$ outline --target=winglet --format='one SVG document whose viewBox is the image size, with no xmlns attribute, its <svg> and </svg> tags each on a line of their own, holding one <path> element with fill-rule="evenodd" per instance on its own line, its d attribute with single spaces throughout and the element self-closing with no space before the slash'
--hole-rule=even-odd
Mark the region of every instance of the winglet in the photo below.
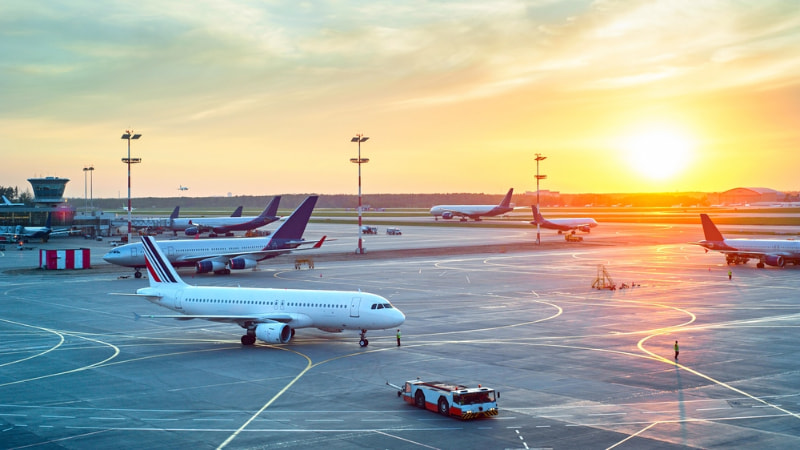
<svg viewBox="0 0 800 450">
<path fill-rule="evenodd" d="M 317 249 L 321 247 L 327 236 L 325 235 L 311 248 L 316 249 Z"/>
<path fill-rule="evenodd" d="M 506 208 L 510 207 L 510 204 L 513 192 L 513 188 L 510 188 L 508 192 L 499 205 L 500 207 L 504 207 Z"/>
<path fill-rule="evenodd" d="M 711 220 L 708 215 L 703 213 L 704 214 L 700 214 L 701 220 L 706 241 L 715 241 L 720 242 L 724 241 L 722 234 Z"/>
</svg>

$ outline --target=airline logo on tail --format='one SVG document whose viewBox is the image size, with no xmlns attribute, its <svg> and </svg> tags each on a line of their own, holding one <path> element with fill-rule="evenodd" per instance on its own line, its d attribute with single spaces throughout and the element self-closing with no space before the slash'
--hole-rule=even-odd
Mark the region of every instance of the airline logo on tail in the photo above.
<svg viewBox="0 0 800 450">
<path fill-rule="evenodd" d="M 181 279 L 171 264 L 156 243 L 155 239 L 150 236 L 142 236 L 142 242 L 145 255 L 145 261 L 149 277 L 151 287 L 161 284 L 185 284 Z"/>
</svg>

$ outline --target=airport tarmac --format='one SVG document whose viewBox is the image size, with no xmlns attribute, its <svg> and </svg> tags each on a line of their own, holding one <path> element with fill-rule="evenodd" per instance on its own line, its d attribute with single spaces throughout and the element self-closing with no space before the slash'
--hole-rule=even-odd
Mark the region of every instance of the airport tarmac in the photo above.
<svg viewBox="0 0 800 450">
<path fill-rule="evenodd" d="M 55 239 L 33 247 L 92 247 L 92 269 L 77 271 L 28 270 L 38 262 L 38 252 L 9 250 L 0 255 L 0 442 L 1 448 L 499 448 L 800 448 L 800 334 L 800 268 L 733 266 L 731 281 L 723 256 L 687 243 L 703 238 L 697 227 L 602 224 L 580 243 L 568 243 L 551 231 L 542 230 L 543 245 L 534 247 L 535 229 L 403 227 L 403 236 L 365 236 L 368 259 L 353 254 L 356 233 L 352 226 L 311 223 L 305 238 L 329 235 L 313 269 L 293 270 L 293 255 L 277 258 L 250 270 L 226 276 L 193 276 L 191 270 L 179 271 L 190 284 L 283 288 L 358 289 L 384 296 L 406 314 L 401 348 L 395 345 L 395 330 L 369 331 L 370 346 L 360 349 L 356 333 L 331 334 L 314 329 L 299 329 L 289 345 L 240 346 L 240 327 L 203 321 L 134 320 L 134 314 L 160 314 L 168 311 L 144 301 L 108 293 L 133 293 L 148 281 L 129 277 L 133 270 L 104 264 L 101 255 L 110 248 L 107 242 Z M 406 405 L 387 384 L 418 378 L 492 387 L 500 391 L 498 417 L 462 422 Z M 591 288 L 602 263 L 615 282 L 636 286 L 614 291 Z M 673 341 L 680 342 L 679 362 L 674 361 Z M 441 248 L 416 254 L 396 250 Z M 462 246 L 462 253 L 445 250 Z"/>
</svg>

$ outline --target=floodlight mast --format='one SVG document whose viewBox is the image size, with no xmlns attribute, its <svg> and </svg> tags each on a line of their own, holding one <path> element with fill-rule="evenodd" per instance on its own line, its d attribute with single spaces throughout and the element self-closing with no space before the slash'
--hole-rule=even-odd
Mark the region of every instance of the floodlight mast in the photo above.
<svg viewBox="0 0 800 450">
<path fill-rule="evenodd" d="M 362 210 L 361 165 L 369 162 L 369 158 L 361 158 L 361 154 L 360 149 L 361 143 L 366 141 L 370 138 L 357 133 L 355 137 L 351 138 L 351 142 L 358 142 L 358 158 L 351 158 L 350 162 L 358 164 L 358 246 L 356 250 L 356 254 L 363 254 L 365 251 L 362 242 Z"/>
<path fill-rule="evenodd" d="M 539 194 L 539 181 L 546 178 L 548 176 L 539 174 L 539 162 L 544 160 L 548 157 L 543 156 L 539 153 L 535 153 L 536 157 L 535 159 L 536 163 L 536 168 L 537 194 L 536 201 L 537 209 L 541 214 Z M 537 220 L 537 235 L 536 240 L 538 246 L 541 243 L 540 238 L 540 225 Z"/>
<path fill-rule="evenodd" d="M 122 162 L 127 164 L 127 201 L 128 199 L 127 208 L 127 231 L 128 243 L 132 242 L 132 238 L 131 201 L 131 164 L 141 163 L 141 158 L 131 158 L 130 153 L 130 141 L 139 139 L 142 134 L 136 134 L 131 130 L 126 130 L 121 139 L 127 140 L 127 158 L 122 158 Z"/>
</svg>

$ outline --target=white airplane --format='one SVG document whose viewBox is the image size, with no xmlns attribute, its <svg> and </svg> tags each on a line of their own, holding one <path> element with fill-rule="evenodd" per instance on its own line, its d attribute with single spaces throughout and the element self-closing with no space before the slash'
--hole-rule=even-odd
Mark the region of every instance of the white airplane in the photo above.
<svg viewBox="0 0 800 450">
<path fill-rule="evenodd" d="M 434 215 L 436 221 L 440 216 L 444 219 L 451 219 L 458 216 L 462 222 L 466 221 L 471 218 L 476 221 L 480 221 L 482 216 L 497 216 L 512 211 L 514 208 L 510 206 L 511 196 L 512 198 L 513 188 L 511 188 L 503 199 L 499 205 L 439 205 L 433 206 L 430 210 L 430 214 Z"/>
<path fill-rule="evenodd" d="M 4 231 L 0 231 L 0 235 L 12 237 L 16 241 L 34 239 L 40 239 L 43 243 L 48 241 L 50 236 L 60 235 L 64 236 L 69 234 L 69 229 L 65 229 L 53 230 L 51 227 L 51 214 L 48 213 L 45 225 L 41 227 L 37 227 L 23 226 L 19 225 L 15 226 L 5 227 Z"/>
<path fill-rule="evenodd" d="M 189 188 L 185 186 L 181 185 L 180 184 L 178 190 L 183 191 L 187 191 Z"/>
<path fill-rule="evenodd" d="M 758 259 L 757 268 L 763 268 L 767 265 L 781 267 L 787 263 L 800 264 L 800 241 L 765 239 L 725 239 L 706 213 L 700 215 L 705 239 L 701 241 L 692 243 L 702 246 L 707 250 L 714 250 L 725 254 L 727 264 L 745 264 L 751 259 Z"/>
<path fill-rule="evenodd" d="M 162 241 L 159 244 L 168 256 L 168 260 L 176 267 L 195 266 L 197 273 L 229 274 L 233 270 L 256 268 L 259 261 L 288 253 L 303 245 L 314 245 L 309 249 L 318 248 L 324 243 L 325 237 L 317 241 L 305 241 L 302 237 L 318 197 L 310 195 L 269 237 L 172 240 Z M 103 256 L 104 260 L 113 264 L 135 268 L 135 278 L 142 277 L 140 269 L 146 267 L 143 247 L 141 243 L 129 243 L 113 249 Z"/>
<path fill-rule="evenodd" d="M 578 230 L 589 233 L 592 228 L 597 226 L 598 224 L 594 218 L 572 218 L 550 219 L 544 219 L 536 205 L 532 205 L 532 210 L 535 221 L 529 222 L 534 225 L 538 224 L 541 228 L 558 230 L 558 234 L 568 231 L 574 234 L 576 230 Z"/>
<path fill-rule="evenodd" d="M 142 236 L 142 243 L 147 263 L 149 287 L 137 289 L 135 296 L 145 298 L 155 304 L 174 311 L 179 314 L 136 316 L 150 318 L 171 318 L 180 320 L 201 319 L 217 322 L 236 323 L 247 331 L 241 338 L 242 345 L 249 346 L 254 344 L 257 339 L 269 344 L 287 344 L 295 333 L 295 329 L 313 327 L 328 332 L 341 332 L 345 330 L 360 330 L 359 346 L 367 347 L 366 331 L 394 328 L 404 323 L 405 316 L 386 299 L 378 295 L 362 292 L 230 287 L 191 286 L 184 282 L 169 262 L 156 241 L 151 236 Z"/>
<path fill-rule="evenodd" d="M 255 229 L 266 225 L 280 219 L 277 215 L 278 208 L 281 196 L 275 196 L 265 208 L 259 216 L 241 216 L 241 211 L 239 208 L 231 217 L 213 217 L 187 218 L 171 217 L 170 224 L 170 229 L 177 234 L 177 231 L 183 230 L 187 236 L 194 236 L 206 231 L 209 231 L 215 234 L 229 234 L 235 231 L 245 231 Z"/>
<path fill-rule="evenodd" d="M 3 203 L 6 206 L 24 206 L 24 203 L 20 203 L 12 202 L 4 195 L 2 195 Z"/>
</svg>

